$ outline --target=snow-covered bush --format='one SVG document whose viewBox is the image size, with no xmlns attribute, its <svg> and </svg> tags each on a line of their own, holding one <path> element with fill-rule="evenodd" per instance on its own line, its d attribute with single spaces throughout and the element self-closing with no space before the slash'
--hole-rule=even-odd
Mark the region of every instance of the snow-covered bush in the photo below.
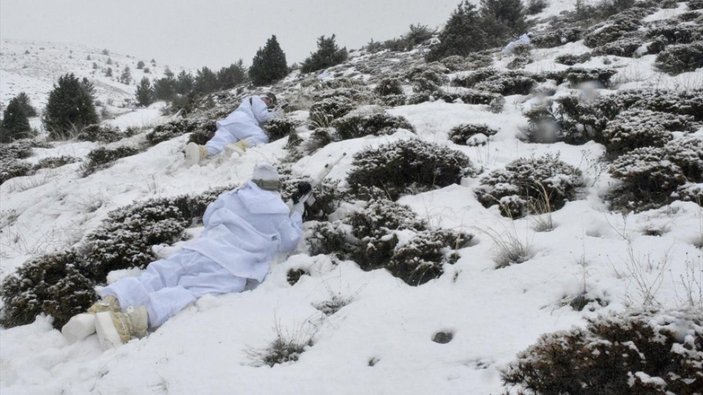
<svg viewBox="0 0 703 395">
<path fill-rule="evenodd" d="M 548 4 L 547 0 L 527 0 L 525 3 L 525 15 L 533 15 L 538 14 L 546 8 Z"/>
<path fill-rule="evenodd" d="M 664 24 L 650 28 L 646 34 L 646 38 L 657 42 L 660 49 L 657 53 L 662 49 L 669 45 L 676 44 L 687 44 L 703 39 L 703 28 L 699 25 L 684 24 L 671 22 Z"/>
<path fill-rule="evenodd" d="M 441 229 L 442 230 L 428 230 L 419 232 L 405 244 L 400 245 L 395 248 L 386 268 L 390 272 L 410 285 L 420 285 L 432 279 L 440 277 L 444 272 L 443 267 L 444 263 L 454 264 L 459 258 L 458 254 L 451 251 L 467 246 L 473 236 L 459 232 Z"/>
<path fill-rule="evenodd" d="M 472 88 L 476 89 L 500 94 L 504 96 L 513 95 L 524 95 L 529 94 L 532 88 L 536 85 L 536 81 L 531 77 L 519 71 L 507 71 L 509 72 L 502 73 L 489 77 L 478 82 L 473 85 Z"/>
<path fill-rule="evenodd" d="M 216 129 L 215 121 L 206 119 L 183 118 L 175 121 L 168 122 L 168 123 L 157 126 L 145 136 L 150 145 L 155 145 L 186 133 L 192 133 L 196 132 L 204 136 L 208 136 L 204 142 L 202 137 L 195 142 L 203 141 L 199 143 L 204 144 L 212 135 Z"/>
<path fill-rule="evenodd" d="M 351 193 L 358 196 L 368 196 L 370 188 L 378 188 L 385 192 L 389 198 L 395 200 L 405 193 L 430 190 L 460 182 L 461 178 L 473 172 L 471 162 L 465 154 L 449 148 L 417 139 L 410 139 L 384 145 L 377 148 L 355 154 L 350 172 L 347 178 Z"/>
<path fill-rule="evenodd" d="M 501 374 L 503 381 L 526 393 L 561 394 L 688 394 L 698 393 L 703 386 L 703 318 L 700 312 L 689 311 L 681 312 L 676 311 L 668 312 L 643 311 L 589 318 L 586 328 L 578 328 L 544 335 L 532 346 L 517 355 L 517 360 L 511 363 Z"/>
<path fill-rule="evenodd" d="M 28 324 L 34 321 L 37 315 L 43 312 L 54 317 L 53 326 L 59 328 L 64 325 L 70 317 L 87 309 L 97 298 L 94 289 L 95 282 L 80 272 L 81 266 L 86 265 L 82 255 L 72 251 L 62 253 L 43 256 L 29 261 L 19 268 L 17 272 L 5 278 L 0 287 L 0 291 L 4 303 L 2 324 L 6 327 L 11 327 Z"/>
<path fill-rule="evenodd" d="M 109 149 L 104 147 L 100 147 L 91 151 L 87 156 L 88 161 L 81 168 L 83 176 L 87 176 L 99 170 L 106 168 L 115 161 L 119 159 L 137 154 L 140 150 L 138 148 L 130 146 L 123 146 L 112 149 Z"/>
<path fill-rule="evenodd" d="M 32 171 L 32 166 L 28 163 L 20 161 L 15 159 L 9 158 L 5 158 L 0 160 L 0 184 L 12 178 L 24 176 L 31 175 Z"/>
<path fill-rule="evenodd" d="M 33 167 L 34 170 L 45 168 L 57 168 L 63 166 L 67 164 L 78 162 L 79 160 L 78 158 L 64 155 L 59 157 L 51 157 L 45 158 L 41 160 L 35 165 Z"/>
<path fill-rule="evenodd" d="M 456 144 L 465 145 L 478 145 L 470 143 L 469 139 L 477 135 L 481 135 L 488 137 L 495 135 L 498 131 L 484 124 L 462 124 L 451 129 L 449 135 L 449 139 Z"/>
<path fill-rule="evenodd" d="M 492 67 L 486 67 L 480 69 L 468 72 L 458 73 L 456 77 L 451 81 L 453 86 L 456 86 L 470 88 L 479 82 L 483 81 L 487 79 L 497 77 L 500 73 L 498 70 Z"/>
<path fill-rule="evenodd" d="M 688 8 L 691 10 L 698 10 L 703 9 L 703 0 L 689 0 L 688 3 Z"/>
<path fill-rule="evenodd" d="M 352 233 L 356 238 L 361 239 L 368 237 L 372 237 L 381 238 L 387 234 L 389 230 L 406 230 L 421 231 L 426 229 L 426 223 L 418 218 L 414 212 L 408 207 L 386 199 L 372 199 L 363 210 L 358 211 L 349 216 L 347 221 L 353 228 Z"/>
<path fill-rule="evenodd" d="M 32 156 L 32 148 L 38 146 L 36 142 L 32 140 L 26 139 L 22 140 L 16 140 L 11 143 L 2 145 L 0 151 L 0 160 L 9 159 L 23 159 Z"/>
<path fill-rule="evenodd" d="M 595 48 L 593 52 L 594 55 L 609 55 L 625 57 L 633 57 L 638 48 L 642 46 L 644 42 L 639 34 L 628 34 L 616 40 Z"/>
<path fill-rule="evenodd" d="M 471 89 L 449 90 L 448 89 L 438 92 L 438 98 L 448 103 L 453 103 L 457 101 L 468 104 L 479 104 L 488 105 L 491 111 L 497 113 L 501 111 L 504 105 L 505 100 L 501 94 Z M 410 99 L 420 99 L 417 96 Z M 421 100 L 420 102 L 429 100 L 429 98 L 426 100 Z"/>
<path fill-rule="evenodd" d="M 668 130 L 690 130 L 692 121 L 703 121 L 703 89 L 683 90 L 663 90 L 647 89 L 622 91 L 609 95 L 592 97 L 580 95 L 564 96 L 552 101 L 547 101 L 527 111 L 525 115 L 530 122 L 525 134 L 528 141 L 544 143 L 562 141 L 572 144 L 582 144 L 591 139 L 608 145 L 609 141 L 603 137 L 604 130 L 612 120 L 622 112 L 631 109 L 649 110 L 658 113 L 653 117 L 647 116 Z"/>
<path fill-rule="evenodd" d="M 311 235 L 306 238 L 311 253 L 335 254 L 338 258 L 355 260 L 363 270 L 387 269 L 392 275 L 401 279 L 410 285 L 420 285 L 443 274 L 444 263 L 453 264 L 459 257 L 454 251 L 467 246 L 474 236 L 462 232 L 443 230 L 430 230 L 424 221 L 418 219 L 415 213 L 407 207 L 383 198 L 373 199 L 363 208 L 340 220 L 330 223 L 318 223 L 312 229 Z"/>
<path fill-rule="evenodd" d="M 672 198 L 683 201 L 688 201 L 693 202 L 703 207 L 703 183 L 688 183 L 678 187 L 676 191 L 672 194 Z"/>
<path fill-rule="evenodd" d="M 681 44 L 669 46 L 657 55 L 655 66 L 661 70 L 670 74 L 674 75 L 695 70 L 703 66 L 703 41 L 697 41 L 689 44 Z"/>
<path fill-rule="evenodd" d="M 343 96 L 326 98 L 316 102 L 310 107 L 309 116 L 310 121 L 314 123 L 315 120 L 326 119 L 328 123 L 349 113 L 353 108 L 354 103 L 350 98 Z M 316 125 L 319 126 L 329 126 L 327 125 Z"/>
<path fill-rule="evenodd" d="M 502 215 L 513 218 L 517 218 L 527 214 L 540 214 L 557 210 L 564 206 L 566 202 L 574 198 L 577 190 L 583 183 L 581 171 L 567 164 L 559 159 L 558 155 L 549 154 L 536 158 L 520 158 L 510 163 L 503 169 L 496 170 L 481 179 L 481 184 L 475 191 L 478 200 L 487 208 L 498 203 Z"/>
<path fill-rule="evenodd" d="M 274 141 L 287 136 L 298 126 L 298 123 L 288 118 L 276 118 L 267 122 L 264 127 L 269 137 L 269 141 Z"/>
<path fill-rule="evenodd" d="M 506 66 L 507 69 L 512 70 L 521 69 L 534 60 L 529 52 L 529 46 L 525 45 L 520 46 L 516 47 L 516 52 L 514 52 L 516 55 Z M 522 51 L 524 48 L 528 48 L 523 53 Z M 520 51 L 520 55 L 517 55 L 517 51 Z"/>
<path fill-rule="evenodd" d="M 602 141 L 609 153 L 618 155 L 640 147 L 661 147 L 673 138 L 670 131 L 677 130 L 681 131 L 690 129 L 690 125 L 693 120 L 692 116 L 672 114 L 635 108 L 626 110 L 617 115 L 613 120 L 609 121 L 602 133 Z"/>
<path fill-rule="evenodd" d="M 500 72 L 493 68 L 489 67 L 473 71 L 459 74 L 452 82 L 453 86 L 478 89 L 503 95 L 527 94 L 536 83 L 536 80 L 531 76 L 519 71 Z"/>
<path fill-rule="evenodd" d="M 108 143 L 118 141 L 125 136 L 120 132 L 118 128 L 96 124 L 85 127 L 81 132 L 76 135 L 76 139 L 82 141 L 86 141 Z"/>
<path fill-rule="evenodd" d="M 581 55 L 568 54 L 560 55 L 555 58 L 556 63 L 562 64 L 570 66 L 590 60 L 593 55 L 590 51 Z"/>
<path fill-rule="evenodd" d="M 640 211 L 658 207 L 671 201 L 682 198 L 676 191 L 679 187 L 689 182 L 703 182 L 703 141 L 694 137 L 675 139 L 663 147 L 650 147 L 638 148 L 619 157 L 609 166 L 609 173 L 614 177 L 622 181 L 622 185 L 615 188 L 607 198 L 614 209 Z"/>
<path fill-rule="evenodd" d="M 432 93 L 437 91 L 441 85 L 445 84 L 447 78 L 445 74 L 450 70 L 435 63 L 431 64 L 426 66 L 417 66 L 405 73 L 404 78 L 412 83 L 414 91 L 417 93 L 423 92 L 428 93 Z"/>
<path fill-rule="evenodd" d="M 296 284 L 300 279 L 302 276 L 306 275 L 310 275 L 309 271 L 308 271 L 304 269 L 289 269 L 287 273 L 286 278 L 287 282 L 292 286 Z"/>
<path fill-rule="evenodd" d="M 582 28 L 576 27 L 562 27 L 564 28 L 550 29 L 534 34 L 530 41 L 532 45 L 537 48 L 550 48 L 559 46 L 571 42 L 575 42 L 581 39 L 583 32 Z"/>
<path fill-rule="evenodd" d="M 602 69 L 598 68 L 594 69 L 570 68 L 564 74 L 564 78 L 573 86 L 586 82 L 596 81 L 600 82 L 604 86 L 609 86 L 611 77 L 617 73 L 617 71 L 612 69 Z"/>
<path fill-rule="evenodd" d="M 689 115 L 693 116 L 695 120 L 699 121 L 703 120 L 703 89 L 669 90 L 646 89 L 644 90 L 635 90 L 619 91 L 616 95 L 612 95 L 602 98 L 600 107 L 606 107 L 618 110 L 634 107 L 655 111 L 665 112 L 674 114 Z"/>
<path fill-rule="evenodd" d="M 383 78 L 377 85 L 374 89 L 374 92 L 380 96 L 399 95 L 403 94 L 402 84 L 400 80 L 396 78 Z"/>
<path fill-rule="evenodd" d="M 333 254 L 340 259 L 344 259 L 351 254 L 354 249 L 354 238 L 349 236 L 351 234 L 349 225 L 345 224 L 341 221 L 336 221 L 332 222 L 319 222 L 312 225 L 310 229 L 310 233 L 306 235 L 305 241 L 308 246 L 309 254 L 312 256 L 322 254 Z"/>
<path fill-rule="evenodd" d="M 636 8 L 621 12 L 608 18 L 605 22 L 592 26 L 584 36 L 584 45 L 592 48 L 596 48 L 619 39 L 629 32 L 637 31 L 641 25 L 641 18 L 648 13 L 644 9 Z"/>
<path fill-rule="evenodd" d="M 493 51 L 489 49 L 490 50 L 485 50 L 471 53 L 465 56 L 460 56 L 456 55 L 441 59 L 439 62 L 451 71 L 469 70 L 473 70 L 490 66 L 493 62 Z"/>
<path fill-rule="evenodd" d="M 362 107 L 348 113 L 342 117 L 333 121 L 332 125 L 337 131 L 337 133 L 342 140 L 361 137 L 369 135 L 380 135 L 393 134 L 399 129 L 404 129 L 415 132 L 412 126 L 403 116 L 394 116 L 387 113 L 380 107 L 370 106 Z"/>
<path fill-rule="evenodd" d="M 703 182 L 703 138 L 693 136 L 689 136 L 673 140 L 664 147 L 666 158 L 677 164 L 680 168 L 687 180 L 693 182 Z"/>
</svg>

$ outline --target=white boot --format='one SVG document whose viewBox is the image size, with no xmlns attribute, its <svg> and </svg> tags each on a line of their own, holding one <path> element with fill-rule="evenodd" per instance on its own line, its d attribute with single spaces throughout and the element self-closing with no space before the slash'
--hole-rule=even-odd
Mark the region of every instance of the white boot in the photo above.
<svg viewBox="0 0 703 395">
<path fill-rule="evenodd" d="M 186 145 L 185 150 L 185 162 L 187 166 L 191 166 L 198 163 L 204 159 L 208 156 L 208 152 L 205 146 L 199 145 L 195 143 L 191 142 Z"/>
<path fill-rule="evenodd" d="M 113 348 L 125 343 L 136 336 L 138 338 L 146 336 L 148 325 L 148 314 L 145 306 L 129 307 L 125 313 L 113 312 L 111 311 L 98 313 L 95 317 L 95 326 L 99 342 L 104 349 Z"/>
<path fill-rule="evenodd" d="M 96 332 L 95 321 L 95 314 L 89 313 L 81 313 L 70 318 L 70 319 L 60 330 L 69 343 L 73 343 L 86 338 Z"/>
<path fill-rule="evenodd" d="M 84 339 L 96 332 L 95 323 L 95 314 L 99 312 L 108 311 L 120 312 L 120 308 L 118 300 L 113 296 L 106 296 L 92 305 L 85 313 L 78 314 L 74 316 L 62 327 L 61 331 L 65 338 L 71 343 Z"/>
</svg>

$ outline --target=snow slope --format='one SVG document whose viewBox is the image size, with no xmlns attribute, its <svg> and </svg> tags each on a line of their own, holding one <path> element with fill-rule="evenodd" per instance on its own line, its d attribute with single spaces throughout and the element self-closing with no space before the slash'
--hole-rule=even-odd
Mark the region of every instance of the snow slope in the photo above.
<svg viewBox="0 0 703 395">
<path fill-rule="evenodd" d="M 499 371 L 542 334 L 584 325 L 584 318 L 642 306 L 650 295 L 661 309 L 690 307 L 689 296 L 699 309 L 703 252 L 693 244 L 703 235 L 703 208 L 691 202 L 677 202 L 657 210 L 623 215 L 608 210 L 600 195 L 615 183 L 596 159 L 605 151 L 602 145 L 528 144 L 515 138 L 526 121 L 522 113 L 530 104 L 527 96 L 508 96 L 503 111 L 496 115 L 482 105 L 434 102 L 394 107 L 387 112 L 407 118 L 422 140 L 448 145 L 467 154 L 486 173 L 519 158 L 558 152 L 560 159 L 584 171 L 587 186 L 579 198 L 551 215 L 556 228 L 549 232 L 535 232 L 536 217 L 511 220 L 500 215 L 496 206 L 485 209 L 473 194 L 480 178 L 465 177 L 461 183 L 399 199 L 432 225 L 476 234 L 474 245 L 460 250 L 460 261 L 446 266 L 444 276 L 413 288 L 383 270 L 363 272 L 356 263 L 307 254 L 304 247 L 273 265 L 265 282 L 239 294 L 203 297 L 147 337 L 104 352 L 94 337 L 69 345 L 45 315 L 29 325 L 0 330 L 0 392 L 4 394 L 230 394 L 496 394 L 504 391 Z M 277 162 L 285 156 L 286 138 L 248 150 L 244 156 L 218 158 L 199 166 L 185 167 L 180 152 L 187 139 L 187 134 L 157 145 L 140 154 L 118 160 L 113 166 L 81 178 L 77 163 L 9 180 L 1 185 L 0 280 L 30 258 L 67 248 L 98 227 L 109 211 L 137 201 L 199 192 L 246 181 L 257 161 Z M 360 138 L 333 143 L 292 165 L 298 176 L 321 174 L 326 164 L 335 164 L 327 178 L 344 182 L 354 153 L 409 136 L 405 130 L 390 136 Z M 269 366 L 257 364 L 256 352 L 268 346 L 279 334 L 313 341 L 297 362 Z M 631 72 L 644 76 L 638 87 L 653 80 L 672 88 L 687 78 L 686 89 L 703 86 L 700 70 L 673 78 L 651 69 L 651 59 L 616 58 L 621 73 Z M 451 128 L 466 122 L 484 123 L 499 130 L 486 146 L 457 146 L 446 139 Z M 496 238 L 513 237 L 531 246 L 535 256 L 526 262 L 495 270 Z M 63 141 L 52 148 L 35 149 L 29 161 L 67 154 L 83 158 L 97 144 Z M 151 125 L 167 121 L 154 107 L 124 115 L 109 122 L 120 127 Z M 527 67 L 558 68 L 552 59 L 560 53 L 580 53 L 580 42 L 552 49 L 535 51 L 535 62 Z M 567 302 L 584 291 L 610 304 L 576 312 Z M 326 316 L 313 306 L 333 298 L 351 301 L 335 314 Z M 342 74 L 353 74 L 354 65 L 372 60 L 372 55 L 363 55 L 336 69 Z M 311 272 L 292 287 L 286 280 L 288 270 L 302 268 Z M 455 337 L 447 345 L 431 341 L 438 331 L 451 331 Z M 155 247 L 160 256 L 172 254 L 179 245 Z M 137 274 L 135 270 L 112 273 L 110 280 Z M 43 86 L 24 78 L 28 93 Z M 685 283 L 691 272 L 698 283 Z M 295 74 L 286 82 L 298 87 Z M 703 139 L 703 129 L 693 134 Z M 496 59 L 498 68 L 507 61 Z"/>
<path fill-rule="evenodd" d="M 145 76 L 153 81 L 163 77 L 166 69 L 170 69 L 176 75 L 183 69 L 177 66 L 163 65 L 149 59 L 137 59 L 132 56 L 112 53 L 108 50 L 91 48 L 79 44 L 42 42 L 4 39 L 0 43 L 0 108 L 4 109 L 11 99 L 21 92 L 25 92 L 29 96 L 31 104 L 41 113 L 47 102 L 49 94 L 59 77 L 67 73 L 72 73 L 80 79 L 87 78 L 95 85 L 95 98 L 99 113 L 104 109 L 112 117 L 134 110 L 134 98 L 137 84 Z M 132 79 L 128 85 L 120 81 L 120 77 L 125 67 L 129 67 Z M 41 122 L 32 122 L 32 126 L 41 130 Z M 141 60 L 149 72 L 137 67 Z M 112 68 L 112 77 L 105 76 L 108 68 Z"/>
</svg>

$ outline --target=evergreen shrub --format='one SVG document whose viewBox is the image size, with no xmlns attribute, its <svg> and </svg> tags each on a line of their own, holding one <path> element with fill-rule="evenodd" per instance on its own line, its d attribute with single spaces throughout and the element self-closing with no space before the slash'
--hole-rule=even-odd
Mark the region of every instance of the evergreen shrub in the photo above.
<svg viewBox="0 0 703 395">
<path fill-rule="evenodd" d="M 560 55 L 555 58 L 556 63 L 562 64 L 570 66 L 590 60 L 593 55 L 590 51 L 581 55 L 577 55 L 571 54 Z"/>
<path fill-rule="evenodd" d="M 461 232 L 445 230 L 429 230 L 425 222 L 421 220 L 407 207 L 383 198 L 373 198 L 362 208 L 339 221 L 315 223 L 307 240 L 312 254 L 333 254 L 340 259 L 352 259 L 364 270 L 386 269 L 394 276 L 399 278 L 410 285 L 420 285 L 443 274 L 443 264 L 454 264 L 458 258 L 455 251 L 468 245 L 472 239 L 472 235 Z M 407 241 L 401 242 L 398 235 L 402 233 Z"/>
<path fill-rule="evenodd" d="M 2 324 L 6 327 L 11 327 L 28 324 L 34 321 L 35 317 L 43 312 L 54 317 L 53 327 L 59 328 L 65 324 L 70 317 L 86 310 L 97 298 L 93 288 L 95 284 L 92 280 L 81 273 L 80 268 L 84 263 L 81 255 L 71 251 L 49 255 L 33 259 L 24 264 L 13 274 L 6 277 L 0 286 L 4 305 L 4 314 Z"/>
<path fill-rule="evenodd" d="M 87 176 L 99 170 L 105 169 L 118 159 L 134 155 L 139 153 L 139 149 L 131 146 L 124 146 L 111 149 L 102 147 L 92 150 L 87 156 L 87 162 L 82 167 L 82 172 L 83 176 Z"/>
<path fill-rule="evenodd" d="M 460 182 L 461 178 L 474 172 L 471 162 L 465 154 L 449 148 L 417 139 L 410 139 L 388 144 L 355 154 L 352 164 L 352 168 L 347 177 L 351 192 L 358 196 L 368 196 L 370 188 L 380 188 L 389 198 L 395 200 L 403 194 L 429 190 L 443 187 Z"/>
<path fill-rule="evenodd" d="M 636 149 L 622 155 L 613 161 L 608 170 L 611 176 L 620 180 L 622 184 L 614 188 L 606 198 L 614 209 L 626 211 L 641 211 L 659 207 L 682 197 L 675 191 L 688 182 L 703 182 L 703 141 L 693 136 L 674 140 L 662 147 L 645 147 Z"/>
<path fill-rule="evenodd" d="M 118 128 L 105 125 L 99 125 L 97 124 L 88 126 L 83 129 L 77 134 L 75 138 L 80 141 L 87 141 L 107 143 L 118 141 L 123 137 L 124 137 Z"/>
<path fill-rule="evenodd" d="M 399 95 L 403 94 L 402 84 L 400 80 L 396 78 L 386 78 L 381 80 L 375 88 L 374 92 L 380 96 Z"/>
<path fill-rule="evenodd" d="M 309 119 L 312 120 L 326 119 L 330 122 L 347 114 L 353 109 L 353 101 L 345 96 L 338 96 L 336 97 L 330 97 L 315 102 L 310 108 L 309 115 Z"/>
<path fill-rule="evenodd" d="M 276 118 L 267 122 L 264 127 L 269 137 L 269 141 L 274 141 L 287 136 L 292 132 L 293 132 L 298 125 L 298 123 L 288 118 Z"/>
<path fill-rule="evenodd" d="M 404 117 L 391 115 L 384 112 L 380 107 L 372 106 L 367 106 L 358 108 L 348 113 L 342 117 L 334 120 L 331 124 L 337 131 L 339 138 L 342 140 L 361 137 L 369 135 L 382 135 L 393 134 L 399 129 L 405 129 L 414 132 L 414 128 Z"/>
<path fill-rule="evenodd" d="M 582 38 L 583 30 L 577 27 L 565 27 L 561 28 L 551 29 L 534 34 L 530 41 L 535 48 L 551 48 L 563 45 L 570 42 L 576 42 Z"/>
<path fill-rule="evenodd" d="M 669 74 L 676 75 L 685 72 L 695 71 L 699 68 L 703 67 L 703 41 L 698 41 L 688 44 L 681 44 L 669 46 L 657 55 L 655 62 L 655 66 L 659 69 Z"/>
<path fill-rule="evenodd" d="M 583 186 L 583 180 L 581 171 L 559 159 L 558 155 L 547 154 L 541 157 L 533 158 L 520 158 L 510 163 L 503 169 L 495 170 L 480 180 L 480 186 L 474 190 L 478 199 L 485 208 L 498 204 L 502 215 L 513 218 L 517 218 L 527 214 L 540 214 L 557 210 L 564 206 L 567 201 L 573 200 L 579 187 Z"/>
<path fill-rule="evenodd" d="M 661 147 L 673 138 L 671 131 L 686 131 L 691 130 L 692 116 L 673 114 L 633 108 L 619 113 L 613 120 L 609 121 L 602 133 L 602 138 L 608 152 L 615 155 L 631 151 L 635 148 L 650 146 L 655 147 Z"/>
<path fill-rule="evenodd" d="M 453 128 L 452 128 L 449 134 L 449 139 L 456 144 L 463 145 L 469 145 L 467 141 L 473 136 L 480 134 L 484 136 L 489 137 L 494 135 L 499 131 L 484 124 L 462 124 Z"/>
<path fill-rule="evenodd" d="M 682 312 L 630 311 L 625 314 L 611 315 L 588 318 L 586 328 L 579 328 L 542 335 L 535 345 L 518 354 L 517 359 L 501 372 L 501 376 L 505 384 L 515 385 L 520 392 L 531 393 L 583 395 L 590 394 L 696 394 L 703 388 L 703 318 L 699 312 L 688 311 Z"/>
<path fill-rule="evenodd" d="M 612 42 L 603 45 L 594 49 L 593 54 L 596 55 L 609 55 L 625 57 L 635 57 L 636 52 L 645 42 L 637 35 L 626 35 Z"/>
<path fill-rule="evenodd" d="M 206 141 L 213 135 L 216 130 L 216 124 L 214 120 L 204 119 L 184 118 L 156 126 L 153 130 L 146 135 L 147 142 L 151 145 L 155 145 L 187 133 L 198 133 L 203 135 Z"/>
</svg>

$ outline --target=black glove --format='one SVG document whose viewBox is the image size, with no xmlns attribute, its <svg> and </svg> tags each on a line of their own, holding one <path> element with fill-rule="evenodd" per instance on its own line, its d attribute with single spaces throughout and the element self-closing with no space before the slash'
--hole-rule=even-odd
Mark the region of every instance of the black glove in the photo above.
<svg viewBox="0 0 703 395">
<path fill-rule="evenodd" d="M 297 204 L 302 197 L 307 196 L 311 193 L 312 189 L 312 187 L 310 183 L 306 182 L 300 182 L 297 186 L 297 190 L 293 193 L 292 198 L 294 204 Z"/>
</svg>

